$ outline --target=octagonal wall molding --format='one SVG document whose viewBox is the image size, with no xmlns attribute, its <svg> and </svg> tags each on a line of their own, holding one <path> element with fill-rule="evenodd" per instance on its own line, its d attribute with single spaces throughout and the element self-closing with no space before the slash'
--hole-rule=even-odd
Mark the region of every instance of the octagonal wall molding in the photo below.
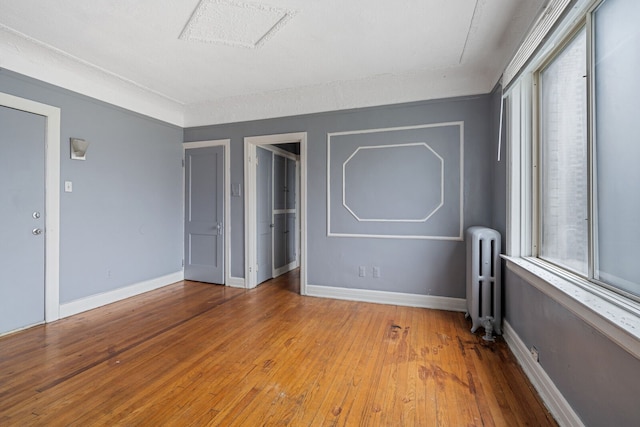
<svg viewBox="0 0 640 427">
<path fill-rule="evenodd" d="M 464 196 L 464 121 L 409 126 L 334 132 L 327 134 L 327 237 L 350 237 L 447 240 L 463 241 Z"/>
<path fill-rule="evenodd" d="M 345 160 L 342 166 L 342 204 L 358 222 L 427 222 L 444 204 L 444 159 L 425 142 L 372 146 L 360 146 Z M 347 166 L 351 164 L 351 170 L 359 159 L 368 168 L 374 167 L 375 171 L 364 178 L 364 183 L 356 182 L 355 187 L 360 187 L 360 194 L 364 192 L 371 198 L 375 198 L 369 206 L 361 207 L 361 200 L 354 197 L 355 191 L 349 192 L 352 205 L 348 204 Z M 392 150 L 411 151 L 410 160 L 413 160 L 410 165 L 405 164 L 403 168 L 396 168 L 392 163 L 393 156 L 388 154 Z M 412 197 L 404 191 L 411 182 L 424 184 Z M 373 155 L 362 155 L 362 153 L 371 154 L 375 151 L 382 151 L 379 155 L 383 157 L 377 161 Z M 418 157 L 422 155 L 427 157 L 423 161 Z M 375 214 L 387 214 L 385 218 Z M 439 185 L 430 185 L 436 181 Z M 381 208 L 383 212 L 375 212 Z M 368 214 L 366 210 L 374 212 Z"/>
</svg>

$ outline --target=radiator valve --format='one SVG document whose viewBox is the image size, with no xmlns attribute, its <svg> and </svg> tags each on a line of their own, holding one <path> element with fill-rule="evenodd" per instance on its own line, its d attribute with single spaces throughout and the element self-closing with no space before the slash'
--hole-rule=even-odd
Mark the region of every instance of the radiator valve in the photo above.
<svg viewBox="0 0 640 427">
<path fill-rule="evenodd" d="M 495 337 L 493 335 L 493 324 L 494 318 L 491 316 L 487 316 L 480 319 L 485 331 L 485 336 L 484 334 L 483 339 L 486 341 L 493 342 L 495 341 Z"/>
</svg>

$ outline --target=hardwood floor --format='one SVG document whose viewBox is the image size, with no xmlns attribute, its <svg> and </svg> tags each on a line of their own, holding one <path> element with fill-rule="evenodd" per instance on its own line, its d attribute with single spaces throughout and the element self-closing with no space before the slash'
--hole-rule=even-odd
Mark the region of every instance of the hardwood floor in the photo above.
<svg viewBox="0 0 640 427">
<path fill-rule="evenodd" d="M 555 425 L 502 339 L 490 344 L 469 332 L 470 325 L 461 313 L 304 297 L 298 295 L 297 270 L 250 291 L 192 282 L 181 282 L 149 293 L 52 323 L 0 338 L 0 426 L 56 425 L 193 425 L 248 426 L 271 425 L 309 426 L 334 425 L 403 426 L 480 426 Z"/>
</svg>

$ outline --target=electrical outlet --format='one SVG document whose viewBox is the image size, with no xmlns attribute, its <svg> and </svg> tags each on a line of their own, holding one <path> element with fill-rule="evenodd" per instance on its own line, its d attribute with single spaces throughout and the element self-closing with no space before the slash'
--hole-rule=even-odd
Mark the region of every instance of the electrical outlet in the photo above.
<svg viewBox="0 0 640 427">
<path fill-rule="evenodd" d="M 366 267 L 364 266 L 359 266 L 359 277 L 366 277 Z"/>
<path fill-rule="evenodd" d="M 539 362 L 539 353 L 536 347 L 532 346 L 531 345 L 530 351 L 532 358 L 537 362 Z"/>
<path fill-rule="evenodd" d="M 380 267 L 376 266 L 374 266 L 372 272 L 373 270 L 373 278 L 380 278 Z"/>
</svg>

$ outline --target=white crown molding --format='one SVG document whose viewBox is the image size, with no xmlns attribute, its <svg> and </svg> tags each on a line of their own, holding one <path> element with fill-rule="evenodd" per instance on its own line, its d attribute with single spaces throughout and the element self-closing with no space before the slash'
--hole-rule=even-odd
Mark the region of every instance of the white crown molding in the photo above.
<svg viewBox="0 0 640 427">
<path fill-rule="evenodd" d="M 331 82 L 323 84 L 229 97 L 200 103 L 187 104 L 185 108 L 185 127 L 211 125 L 333 111 L 462 96 L 476 95 L 489 93 L 495 83 L 492 78 L 477 74 L 472 77 L 459 68 L 432 70 L 407 74 L 384 74 L 356 80 Z"/>
<path fill-rule="evenodd" d="M 349 81 L 337 81 L 321 84 L 228 97 L 193 103 L 174 99 L 158 91 L 131 80 L 0 24 L 0 67 L 181 127 L 202 126 L 351 109 L 488 93 L 495 83 L 494 78 L 481 72 L 472 75 L 459 67 L 420 71 L 411 73 L 378 75 Z"/>
<path fill-rule="evenodd" d="M 184 104 L 158 92 L 67 53 L 47 44 L 34 39 L 10 28 L 0 24 L 0 67 L 118 106 L 178 126 L 184 126 Z"/>
</svg>

